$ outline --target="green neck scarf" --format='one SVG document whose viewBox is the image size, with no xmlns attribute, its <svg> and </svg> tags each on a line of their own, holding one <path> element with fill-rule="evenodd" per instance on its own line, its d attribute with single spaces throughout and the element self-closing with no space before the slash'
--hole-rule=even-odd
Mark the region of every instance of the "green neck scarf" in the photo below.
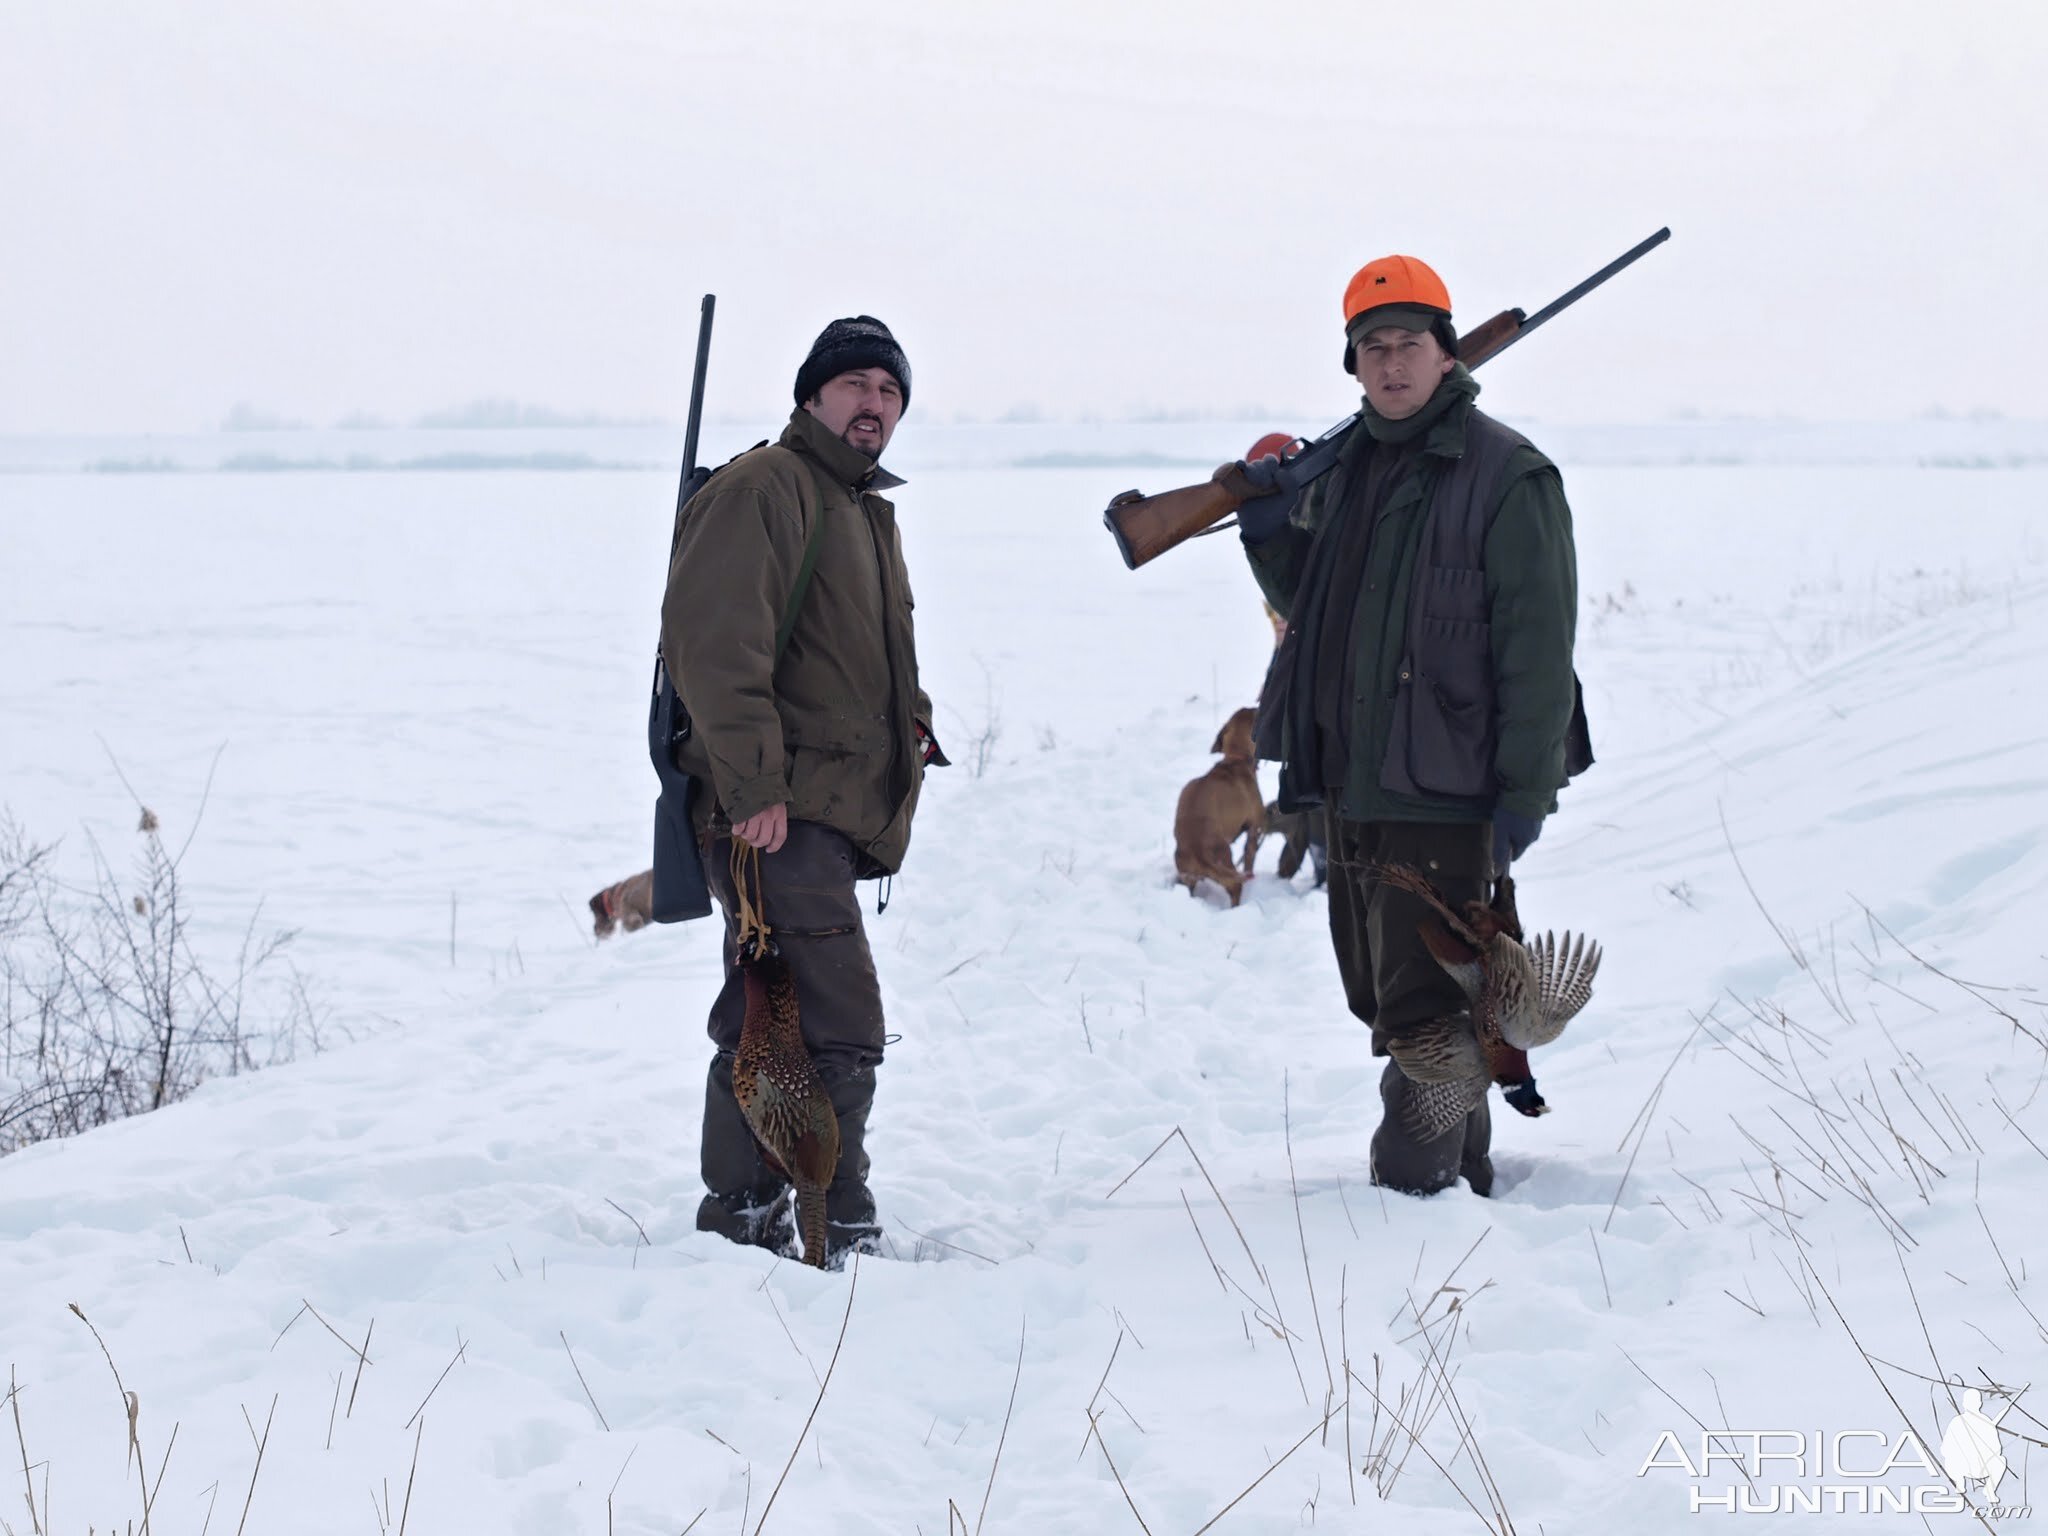
<svg viewBox="0 0 2048 1536">
<path fill-rule="evenodd" d="M 1375 442 L 1391 445 L 1403 445 L 1419 439 L 1456 407 L 1474 401 L 1481 387 L 1463 363 L 1456 363 L 1423 407 L 1412 415 L 1399 420 L 1389 420 L 1376 411 L 1369 399 L 1363 401 L 1361 414 L 1366 428 Z"/>
</svg>

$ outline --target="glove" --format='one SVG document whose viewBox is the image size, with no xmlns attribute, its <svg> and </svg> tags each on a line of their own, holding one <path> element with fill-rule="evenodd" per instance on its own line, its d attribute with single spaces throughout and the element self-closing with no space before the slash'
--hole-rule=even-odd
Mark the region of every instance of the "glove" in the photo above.
<svg viewBox="0 0 2048 1536">
<path fill-rule="evenodd" d="M 1503 873 L 1539 838 L 1542 823 L 1541 818 L 1533 818 L 1499 806 L 1493 813 L 1493 862 L 1497 872 Z"/>
<path fill-rule="evenodd" d="M 1538 1092 L 1535 1080 L 1531 1077 L 1528 1081 L 1510 1085 L 1502 1085 L 1503 1096 L 1509 1104 L 1524 1116 L 1535 1117 L 1550 1112 L 1549 1107 Z"/>
<path fill-rule="evenodd" d="M 1236 461 L 1219 469 L 1213 479 L 1244 498 L 1237 513 L 1240 538 L 1246 546 L 1256 546 L 1272 538 L 1286 526 L 1301 499 L 1302 487 L 1294 483 L 1282 460 L 1269 456 L 1250 461 Z"/>
</svg>

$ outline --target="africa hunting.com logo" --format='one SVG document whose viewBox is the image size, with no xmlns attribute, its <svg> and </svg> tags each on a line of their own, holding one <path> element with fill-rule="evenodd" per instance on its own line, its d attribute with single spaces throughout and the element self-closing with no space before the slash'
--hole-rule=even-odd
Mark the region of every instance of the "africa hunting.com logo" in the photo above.
<svg viewBox="0 0 2048 1536">
<path fill-rule="evenodd" d="M 1738 1514 L 1973 1514 L 1984 1518 L 2027 1519 L 2032 1506 L 1997 1502 L 2011 1468 L 2000 1441 L 2000 1423 L 2022 1394 L 1993 1392 L 2009 1399 L 1995 1414 L 1986 1413 L 1982 1391 L 1963 1391 L 1936 1453 L 1911 1429 L 1894 1434 L 1868 1429 L 1826 1432 L 1788 1429 L 1700 1431 L 1690 1445 L 1674 1431 L 1663 1431 L 1637 1471 L 1639 1478 L 1660 1471 L 1682 1472 L 1691 1479 L 1688 1512 Z"/>
</svg>

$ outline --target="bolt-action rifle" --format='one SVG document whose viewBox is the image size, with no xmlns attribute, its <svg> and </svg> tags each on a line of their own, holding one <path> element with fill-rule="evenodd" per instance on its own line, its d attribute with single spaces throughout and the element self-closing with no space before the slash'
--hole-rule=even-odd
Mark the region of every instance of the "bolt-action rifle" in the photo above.
<svg viewBox="0 0 2048 1536">
<path fill-rule="evenodd" d="M 711 912 L 711 899 L 692 820 L 692 801 L 699 790 L 695 780 L 677 766 L 676 751 L 690 735 L 691 723 L 658 650 L 654 672 L 648 724 L 649 751 L 660 785 L 655 813 L 651 919 L 663 923 L 705 916 Z M 696 463 L 716 296 L 706 294 L 702 304 L 671 551 L 673 561 L 685 506 L 712 473 Z"/>
<path fill-rule="evenodd" d="M 1190 538 L 1212 530 L 1254 495 L 1263 493 L 1246 481 L 1236 464 L 1222 466 L 1210 481 L 1148 497 L 1133 489 L 1112 499 L 1103 517 L 1128 567 L 1135 569 Z M 1458 360 L 1470 370 L 1494 357 L 1669 238 L 1668 226 L 1655 233 L 1530 317 L 1518 308 L 1503 311 L 1459 337 Z M 1355 412 L 1280 465 L 1277 491 L 1288 491 L 1306 484 L 1331 470 L 1360 414 Z"/>
</svg>

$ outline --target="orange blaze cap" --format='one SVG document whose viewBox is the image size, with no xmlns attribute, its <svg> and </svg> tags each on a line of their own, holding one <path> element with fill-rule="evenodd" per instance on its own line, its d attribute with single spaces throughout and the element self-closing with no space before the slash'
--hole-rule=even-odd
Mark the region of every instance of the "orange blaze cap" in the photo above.
<svg viewBox="0 0 2048 1536">
<path fill-rule="evenodd" d="M 1453 311 L 1447 288 L 1433 269 L 1419 259 L 1403 255 L 1389 255 L 1365 264 L 1351 279 L 1344 293 L 1343 311 L 1346 327 L 1361 313 L 1389 304 L 1421 306 L 1448 315 Z"/>
</svg>

